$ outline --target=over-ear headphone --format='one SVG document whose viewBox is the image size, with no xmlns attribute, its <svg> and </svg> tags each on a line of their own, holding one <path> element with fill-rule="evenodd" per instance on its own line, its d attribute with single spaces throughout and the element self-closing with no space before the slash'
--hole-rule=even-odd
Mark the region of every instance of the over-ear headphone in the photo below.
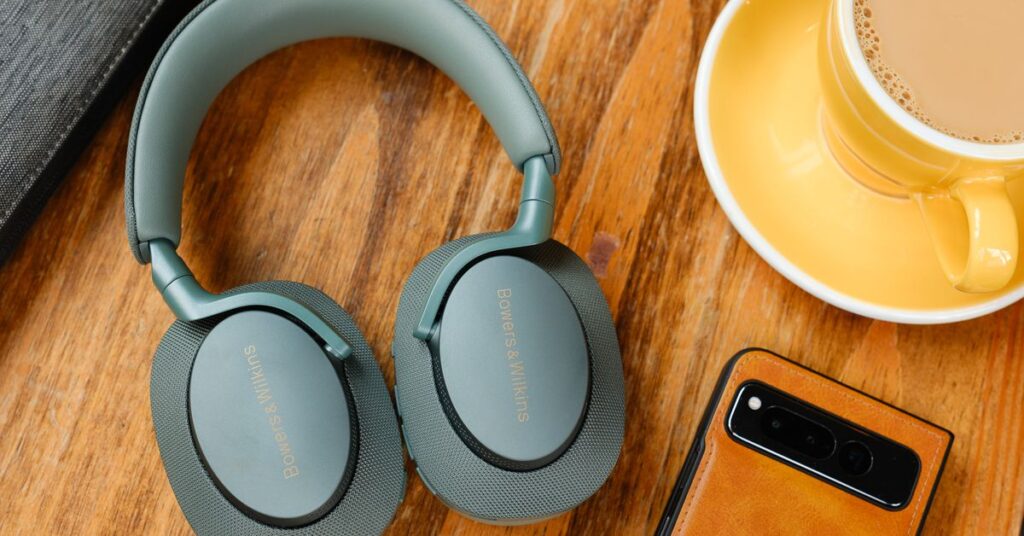
<svg viewBox="0 0 1024 536">
<path fill-rule="evenodd" d="M 362 37 L 386 42 L 416 53 L 446 72 L 476 102 L 524 177 L 518 218 L 508 231 L 462 238 L 433 251 L 417 266 L 404 288 L 397 315 L 393 348 L 396 371 L 395 397 L 408 450 L 424 483 L 449 506 L 480 520 L 505 523 L 528 522 L 573 509 L 601 486 L 618 459 L 624 428 L 623 376 L 617 340 L 607 304 L 588 267 L 566 247 L 550 239 L 554 200 L 553 176 L 562 158 L 547 115 L 526 75 L 494 32 L 460 0 L 206 0 L 179 25 L 159 52 L 145 80 L 135 112 L 127 158 L 125 198 L 129 243 L 138 261 L 151 264 L 154 283 L 178 319 L 160 342 L 153 364 L 151 384 L 152 411 L 161 457 L 180 506 L 196 532 L 205 534 L 374 533 L 385 529 L 404 493 L 405 478 L 399 427 L 382 375 L 367 343 L 349 316 L 325 294 L 295 282 L 256 283 L 215 295 L 203 290 L 178 254 L 185 168 L 192 143 L 210 103 L 233 76 L 261 56 L 292 43 L 327 36 Z"/>
</svg>

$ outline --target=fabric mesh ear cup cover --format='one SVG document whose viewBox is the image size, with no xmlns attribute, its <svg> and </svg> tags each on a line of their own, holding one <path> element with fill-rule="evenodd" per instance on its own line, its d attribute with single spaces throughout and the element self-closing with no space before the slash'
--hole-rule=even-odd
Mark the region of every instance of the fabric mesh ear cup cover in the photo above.
<svg viewBox="0 0 1024 536">
<path fill-rule="evenodd" d="M 299 528 L 278 528 L 263 524 L 245 515 L 225 498 L 206 472 L 191 435 L 188 418 L 188 384 L 192 363 L 203 340 L 215 324 L 215 320 L 192 322 L 176 321 L 161 341 L 153 363 L 151 381 L 151 404 L 158 445 L 169 480 L 184 514 L 197 534 L 226 535 L 304 534 L 322 536 L 341 534 L 378 534 L 386 528 L 404 495 L 405 483 L 404 461 L 396 418 L 384 379 L 370 348 L 349 315 L 329 298 L 313 288 L 294 282 L 266 282 L 244 286 L 228 292 L 257 291 L 273 292 L 293 299 L 314 310 L 352 346 L 353 352 L 343 365 L 357 416 L 359 443 L 354 472 L 343 496 L 335 507 L 318 520 Z"/>
<path fill-rule="evenodd" d="M 551 463 L 533 471 L 512 471 L 499 468 L 474 454 L 455 430 L 445 411 L 435 382 L 433 360 L 427 344 L 412 335 L 433 282 L 447 260 L 463 248 L 489 235 L 477 235 L 450 242 L 428 255 L 416 268 L 406 284 L 398 307 L 393 348 L 401 416 L 410 451 L 421 473 L 438 496 L 452 508 L 481 520 L 529 520 L 549 517 L 574 508 L 598 490 L 612 470 L 619 456 L 624 432 L 624 384 L 618 343 L 609 309 L 600 288 L 586 264 L 564 245 L 552 240 L 541 245 L 503 253 L 522 257 L 545 269 L 565 291 L 579 314 L 590 353 L 591 371 L 590 398 L 583 424 L 571 446 Z"/>
</svg>

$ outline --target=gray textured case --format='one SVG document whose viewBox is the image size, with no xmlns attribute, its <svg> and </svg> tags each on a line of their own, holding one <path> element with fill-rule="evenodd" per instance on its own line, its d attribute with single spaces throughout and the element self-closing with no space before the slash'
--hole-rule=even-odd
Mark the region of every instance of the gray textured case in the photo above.
<svg viewBox="0 0 1024 536">
<path fill-rule="evenodd" d="M 196 2 L 192 0 L 3 0 L 0 6 L 0 101 L 0 264 L 9 256 L 109 111 L 135 75 L 143 70 L 162 40 Z"/>
<path fill-rule="evenodd" d="M 378 534 L 386 528 L 404 495 L 405 483 L 404 461 L 395 413 L 382 375 L 370 348 L 348 314 L 324 294 L 308 286 L 291 282 L 265 282 L 245 286 L 228 292 L 265 291 L 286 295 L 315 310 L 353 346 L 353 352 L 344 365 L 357 416 L 359 443 L 355 469 L 344 495 L 334 508 L 318 520 L 302 527 L 302 533 L 311 535 Z M 265 535 L 296 534 L 296 529 L 277 528 L 257 522 L 237 509 L 220 492 L 209 476 L 198 454 L 190 429 L 188 413 L 188 386 L 192 363 L 206 335 L 216 323 L 216 319 L 192 323 L 176 321 L 161 341 L 153 363 L 151 382 L 152 413 L 161 454 L 172 488 L 185 515 L 197 534 L 222 535 Z"/>
<path fill-rule="evenodd" d="M 449 506 L 467 515 L 484 521 L 512 523 L 528 522 L 553 516 L 574 508 L 598 490 L 612 470 L 619 456 L 624 432 L 624 405 L 623 376 L 618 343 L 610 313 L 602 292 L 587 265 L 565 246 L 552 240 L 538 246 L 502 253 L 521 256 L 546 270 L 569 296 L 582 322 L 589 351 L 592 378 L 586 415 L 576 439 L 556 460 L 536 470 L 516 471 L 502 469 L 477 456 L 462 440 L 447 416 L 438 393 L 431 353 L 427 343 L 413 336 L 413 331 L 432 283 L 447 259 L 487 234 L 467 237 L 446 244 L 429 255 L 417 266 L 404 288 L 398 309 L 393 347 L 396 370 L 396 396 L 409 452 L 424 483 Z"/>
</svg>

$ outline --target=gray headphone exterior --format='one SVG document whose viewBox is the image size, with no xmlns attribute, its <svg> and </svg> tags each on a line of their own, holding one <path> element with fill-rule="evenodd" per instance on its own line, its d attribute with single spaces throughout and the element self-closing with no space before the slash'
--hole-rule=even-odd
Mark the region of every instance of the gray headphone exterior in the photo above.
<svg viewBox="0 0 1024 536">
<path fill-rule="evenodd" d="M 353 353 L 345 362 L 345 373 L 354 402 L 359 439 L 355 470 L 340 501 L 327 513 L 301 530 L 303 534 L 320 535 L 349 534 L 378 534 L 386 528 L 404 495 L 405 481 L 404 459 L 396 419 L 385 382 L 370 348 L 349 315 L 320 291 L 295 282 L 264 282 L 232 289 L 228 294 L 259 290 L 288 296 L 317 311 L 353 345 Z M 198 534 L 230 534 L 267 535 L 296 534 L 296 529 L 277 528 L 256 521 L 242 513 L 224 497 L 206 471 L 191 434 L 188 412 L 188 387 L 192 364 L 204 340 L 216 323 L 216 319 L 195 322 L 176 321 L 162 340 L 153 363 L 151 382 L 152 413 L 159 447 L 172 488 L 189 522 Z"/>
<path fill-rule="evenodd" d="M 554 461 L 536 470 L 516 471 L 499 468 L 480 457 L 467 446 L 446 414 L 435 379 L 436 372 L 428 344 L 412 335 L 418 314 L 435 278 L 448 259 L 464 248 L 490 235 L 466 237 L 447 243 L 420 262 L 405 285 L 398 308 L 393 346 L 396 371 L 395 392 L 408 450 L 424 483 L 449 506 L 471 517 L 487 522 L 526 523 L 560 514 L 577 506 L 600 488 L 617 462 L 623 440 L 625 411 L 622 365 L 613 321 L 602 292 L 587 265 L 568 248 L 553 240 L 540 245 L 509 252 L 533 263 L 545 270 L 567 294 L 579 316 L 589 352 L 591 375 L 589 399 L 582 425 L 572 444 Z"/>
<path fill-rule="evenodd" d="M 503 144 L 514 164 L 521 170 L 528 159 L 543 155 L 551 175 L 558 171 L 561 161 L 559 146 L 546 113 L 532 85 L 504 44 L 481 18 L 461 0 L 206 0 L 183 21 L 162 47 L 144 83 L 134 117 L 127 158 L 125 196 L 128 236 L 133 253 L 140 262 L 149 262 L 148 241 L 162 237 L 176 246 L 180 243 L 181 202 L 185 169 L 193 142 L 207 109 L 219 92 L 239 71 L 266 54 L 295 42 L 330 36 L 362 37 L 395 45 L 423 57 L 451 77 L 475 102 Z"/>
<path fill-rule="evenodd" d="M 577 506 L 600 487 L 616 464 L 624 433 L 623 375 L 614 325 L 602 292 L 586 265 L 566 247 L 550 240 L 555 192 L 551 177 L 562 164 L 559 147 L 544 108 L 520 66 L 486 23 L 460 0 L 206 0 L 183 21 L 163 46 L 144 83 L 134 116 L 127 157 L 125 202 L 129 242 L 137 261 L 153 264 L 153 281 L 179 319 L 163 339 L 152 369 L 153 415 L 162 457 L 181 507 L 197 532 L 215 534 L 275 534 L 298 530 L 310 534 L 356 534 L 381 532 L 403 496 L 405 480 L 397 423 L 382 377 L 361 334 L 341 308 L 316 291 L 295 283 L 254 284 L 218 295 L 204 291 L 175 251 L 181 239 L 181 201 L 188 154 L 207 109 L 220 90 L 243 68 L 265 54 L 299 41 L 332 36 L 362 37 L 393 44 L 421 56 L 450 76 L 476 103 L 525 177 L 518 220 L 506 233 L 472 236 L 444 245 L 422 261 L 408 281 L 400 302 L 393 350 L 396 366 L 396 393 L 410 453 L 424 482 L 448 505 L 479 520 L 506 523 L 527 522 L 556 515 Z M 207 472 L 194 440 L 188 414 L 191 365 L 220 320 L 245 308 L 267 310 L 304 327 L 326 353 L 341 361 L 354 401 L 358 456 L 353 476 L 338 503 L 307 525 L 283 530 L 255 520 L 230 503 Z M 589 372 L 577 426 L 548 458 L 509 467 L 470 448 L 443 406 L 431 349 L 431 324 L 457 279 L 499 254 L 528 261 L 550 288 L 560 287 L 566 296 L 558 319 L 575 333 L 573 371 Z M 533 339 L 536 344 L 569 339 L 559 327 Z M 547 298 L 531 303 L 532 317 L 545 317 Z M 556 437 L 553 428 L 539 426 L 541 439 Z"/>
</svg>

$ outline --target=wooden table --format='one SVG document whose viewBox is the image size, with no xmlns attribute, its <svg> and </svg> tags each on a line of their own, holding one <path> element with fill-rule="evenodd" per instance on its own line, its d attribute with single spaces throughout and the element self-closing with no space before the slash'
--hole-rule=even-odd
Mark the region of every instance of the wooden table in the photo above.
<svg viewBox="0 0 1024 536">
<path fill-rule="evenodd" d="M 621 342 L 627 386 L 627 431 L 621 458 L 605 488 L 576 511 L 540 525 L 506 530 L 473 523 L 446 508 L 413 476 L 391 533 L 649 534 L 654 529 L 720 368 L 736 350 L 754 345 L 770 348 L 953 430 L 957 439 L 927 524 L 927 534 L 1017 534 L 1024 508 L 1024 304 L 978 320 L 941 327 L 900 326 L 861 318 L 826 305 L 786 281 L 759 258 L 731 228 L 704 179 L 694 142 L 691 88 L 701 45 L 722 2 L 663 0 L 471 0 L 520 59 L 550 111 L 565 154 L 555 234 L 590 262 L 613 309 Z M 452 237 L 507 227 L 513 219 L 520 180 L 483 118 L 459 89 L 424 61 L 392 47 L 352 40 L 328 40 L 299 45 L 274 54 L 243 73 L 219 97 L 198 137 L 188 172 L 182 252 L 203 283 L 216 291 L 257 280 L 296 279 L 324 290 L 351 312 L 371 343 L 390 384 L 394 374 L 388 351 L 400 286 L 419 258 Z M 134 93 L 125 97 L 0 275 L 0 534 L 189 533 L 162 469 L 150 421 L 148 389 L 151 355 L 173 317 L 149 282 L 149 271 L 134 262 L 125 239 L 122 191 L 124 157 Z"/>
</svg>

